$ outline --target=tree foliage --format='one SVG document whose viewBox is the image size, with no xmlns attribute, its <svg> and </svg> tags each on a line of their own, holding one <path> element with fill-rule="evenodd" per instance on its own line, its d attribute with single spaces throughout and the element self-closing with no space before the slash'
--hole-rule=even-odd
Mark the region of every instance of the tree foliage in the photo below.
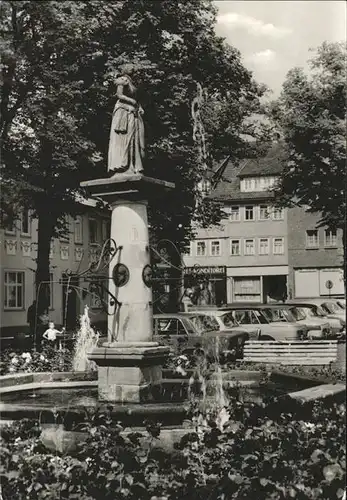
<svg viewBox="0 0 347 500">
<path fill-rule="evenodd" d="M 346 210 L 345 186 L 346 138 L 346 97 L 347 85 L 346 62 L 346 48 L 344 44 L 336 43 L 332 44 L 324 43 L 317 50 L 315 56 L 310 62 L 311 73 L 307 75 L 301 68 L 294 68 L 288 74 L 280 98 L 272 106 L 273 116 L 283 131 L 288 155 L 288 159 L 277 194 L 279 200 L 286 204 L 307 205 L 311 212 L 321 213 L 320 223 L 334 229 L 344 227 Z"/>
<path fill-rule="evenodd" d="M 32 209 L 39 222 L 38 235 L 38 262 L 36 282 L 48 281 L 50 240 L 60 228 L 63 215 L 79 213 L 81 206 L 75 202 L 81 180 L 105 176 L 109 130 L 115 98 L 115 74 L 122 71 L 130 72 L 139 90 L 139 99 L 145 111 L 147 153 L 146 174 L 176 182 L 176 190 L 167 196 L 165 204 L 159 202 L 150 208 L 151 225 L 157 234 L 168 236 L 182 247 L 189 233 L 194 215 L 203 213 L 196 210 L 200 195 L 196 188 L 197 180 L 205 173 L 193 138 L 190 108 L 199 81 L 207 96 L 204 117 L 210 161 L 221 158 L 227 149 L 237 159 L 246 147 L 240 135 L 247 128 L 245 120 L 260 109 L 259 98 L 265 90 L 254 82 L 250 73 L 242 66 L 240 53 L 214 34 L 216 12 L 210 0 L 194 0 L 188 2 L 126 0 L 117 2 L 87 1 L 4 1 L 1 5 L 1 30 L 4 38 L 1 47 L 3 81 L 1 99 L 2 176 L 17 185 L 21 203 Z M 20 190 L 22 184 L 33 187 L 32 191 Z M 207 210 L 203 217 L 208 217 L 214 210 Z"/>
</svg>

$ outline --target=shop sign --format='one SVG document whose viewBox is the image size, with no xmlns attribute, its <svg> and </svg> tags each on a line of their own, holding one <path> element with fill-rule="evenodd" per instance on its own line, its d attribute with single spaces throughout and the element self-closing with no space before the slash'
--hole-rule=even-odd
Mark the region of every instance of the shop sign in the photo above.
<svg viewBox="0 0 347 500">
<path fill-rule="evenodd" d="M 195 266 L 193 267 L 188 267 L 184 269 L 184 274 L 185 276 L 194 275 L 217 275 L 215 274 L 222 275 L 226 275 L 226 266 Z"/>
</svg>

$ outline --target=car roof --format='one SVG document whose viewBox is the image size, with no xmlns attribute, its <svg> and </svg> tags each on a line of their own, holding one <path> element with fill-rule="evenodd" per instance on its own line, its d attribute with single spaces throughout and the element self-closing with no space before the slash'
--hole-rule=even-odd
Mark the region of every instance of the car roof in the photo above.
<svg viewBox="0 0 347 500">
<path fill-rule="evenodd" d="M 153 318 L 157 319 L 162 319 L 169 318 L 167 319 L 174 318 L 181 319 L 187 317 L 185 313 L 159 313 L 153 315 Z"/>
<path fill-rule="evenodd" d="M 301 307 L 315 307 L 319 306 L 319 304 L 311 301 L 294 301 L 292 302 L 288 302 L 287 305 L 289 305 Z"/>
<path fill-rule="evenodd" d="M 209 309 L 205 310 L 192 310 L 187 312 L 181 313 L 187 316 L 197 315 L 220 316 L 228 312 L 227 310 L 217 309 Z"/>
<path fill-rule="evenodd" d="M 290 306 L 290 304 L 279 303 L 273 304 L 267 304 L 253 303 L 247 304 L 241 303 L 243 304 L 232 304 L 224 306 L 218 309 L 225 311 L 237 309 L 246 309 L 244 310 L 253 309 L 262 309 L 271 307 L 275 307 Z"/>
</svg>

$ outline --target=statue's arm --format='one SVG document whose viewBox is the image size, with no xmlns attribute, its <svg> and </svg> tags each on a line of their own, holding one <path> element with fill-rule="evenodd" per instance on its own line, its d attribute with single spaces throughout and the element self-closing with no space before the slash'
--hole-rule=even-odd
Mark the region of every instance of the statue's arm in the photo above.
<svg viewBox="0 0 347 500">
<path fill-rule="evenodd" d="M 122 99 L 124 101 L 129 103 L 133 105 L 135 105 L 137 104 L 136 100 L 125 95 L 123 91 L 123 85 L 118 85 L 117 88 L 117 94 L 118 99 Z"/>
</svg>

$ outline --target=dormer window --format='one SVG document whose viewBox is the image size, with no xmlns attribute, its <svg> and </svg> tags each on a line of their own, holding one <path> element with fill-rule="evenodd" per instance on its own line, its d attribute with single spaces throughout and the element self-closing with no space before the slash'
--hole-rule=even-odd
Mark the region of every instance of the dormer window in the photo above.
<svg viewBox="0 0 347 500">
<path fill-rule="evenodd" d="M 199 181 L 198 186 L 198 190 L 204 195 L 210 194 L 209 193 L 211 189 L 211 184 L 210 180 L 206 179 L 203 179 Z"/>
<path fill-rule="evenodd" d="M 241 192 L 259 192 L 268 190 L 272 188 L 277 180 L 277 176 L 259 176 L 255 177 L 249 177 L 241 179 L 240 188 Z"/>
</svg>

